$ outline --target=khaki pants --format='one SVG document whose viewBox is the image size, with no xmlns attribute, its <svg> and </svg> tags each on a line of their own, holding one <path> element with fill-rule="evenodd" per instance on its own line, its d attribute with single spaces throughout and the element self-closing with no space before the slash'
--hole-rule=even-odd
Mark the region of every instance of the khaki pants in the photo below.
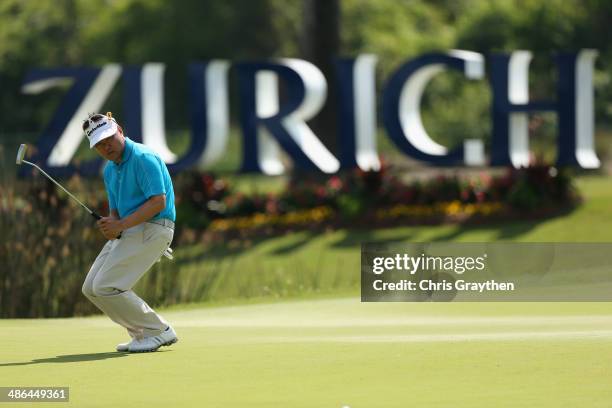
<svg viewBox="0 0 612 408">
<path fill-rule="evenodd" d="M 162 255 L 165 250 L 169 247 L 173 237 L 173 230 L 161 225 L 150 223 L 144 223 L 123 231 L 120 239 L 108 241 L 94 262 L 87 275 L 82 288 L 84 295 L 115 322 L 126 328 L 132 338 L 140 338 L 157 335 L 167 328 L 169 324 L 132 291 L 133 287 L 144 274 Z"/>
</svg>

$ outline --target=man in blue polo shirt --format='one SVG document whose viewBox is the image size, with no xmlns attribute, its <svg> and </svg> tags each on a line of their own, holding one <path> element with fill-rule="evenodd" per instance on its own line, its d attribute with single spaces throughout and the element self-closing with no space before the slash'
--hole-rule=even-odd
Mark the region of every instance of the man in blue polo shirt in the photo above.
<svg viewBox="0 0 612 408">
<path fill-rule="evenodd" d="M 170 246 L 174 232 L 175 211 L 173 185 L 167 168 L 158 155 L 149 148 L 133 141 L 123 135 L 123 131 L 109 112 L 105 115 L 93 113 L 83 124 L 83 129 L 89 140 L 90 148 L 95 148 L 98 154 L 108 161 L 104 169 L 104 180 L 108 198 L 110 214 L 97 222 L 98 227 L 108 241 L 94 262 L 83 284 L 83 294 L 114 321 L 127 329 L 133 341 L 117 345 L 117 351 L 141 352 L 156 351 L 159 347 L 173 344 L 178 340 L 174 329 L 143 300 L 132 291 L 133 287 L 149 268 L 164 255 L 172 259 Z"/>
</svg>

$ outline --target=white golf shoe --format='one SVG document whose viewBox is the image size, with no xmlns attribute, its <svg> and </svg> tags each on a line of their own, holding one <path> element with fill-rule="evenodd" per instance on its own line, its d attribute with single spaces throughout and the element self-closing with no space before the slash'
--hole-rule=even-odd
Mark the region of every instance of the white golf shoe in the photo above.
<svg viewBox="0 0 612 408">
<path fill-rule="evenodd" d="M 132 353 L 145 352 L 152 352 L 157 350 L 162 346 L 169 346 L 177 342 L 178 338 L 173 328 L 169 326 L 165 331 L 160 334 L 156 336 L 146 337 L 142 339 L 138 340 L 136 339 L 128 344 L 128 351 Z"/>
<path fill-rule="evenodd" d="M 116 349 L 116 351 L 121 352 L 128 352 L 130 344 L 131 344 L 136 340 L 132 340 L 132 341 L 124 343 L 117 344 Z"/>
</svg>

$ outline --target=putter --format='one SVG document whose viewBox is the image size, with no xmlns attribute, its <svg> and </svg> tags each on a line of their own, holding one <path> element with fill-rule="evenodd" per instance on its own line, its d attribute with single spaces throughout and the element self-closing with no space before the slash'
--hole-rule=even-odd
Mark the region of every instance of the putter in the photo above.
<svg viewBox="0 0 612 408">
<path fill-rule="evenodd" d="M 73 195 L 72 194 L 37 165 L 24 159 L 27 148 L 27 144 L 21 144 L 17 153 L 16 162 L 17 165 L 22 165 L 20 164 L 25 163 L 34 167 L 60 188 L 79 204 L 93 217 L 97 220 L 101 219 L 102 217 L 94 211 L 90 209 Z M 171 260 L 173 259 L 173 251 L 171 248 L 167 248 L 162 255 Z M 117 235 L 117 239 L 121 239 L 121 234 Z"/>
<path fill-rule="evenodd" d="M 70 197 L 83 207 L 89 214 L 97 220 L 101 219 L 102 217 L 94 211 L 90 209 L 83 203 L 72 194 L 37 165 L 24 159 L 27 148 L 27 144 L 21 144 L 17 153 L 16 162 L 17 165 L 22 165 L 20 164 L 25 163 L 34 167 L 38 170 L 51 181 L 65 192 Z"/>
</svg>

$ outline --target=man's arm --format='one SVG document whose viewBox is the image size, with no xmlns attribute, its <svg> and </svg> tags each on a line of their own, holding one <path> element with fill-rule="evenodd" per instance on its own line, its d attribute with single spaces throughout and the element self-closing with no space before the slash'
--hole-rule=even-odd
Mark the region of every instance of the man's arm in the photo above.
<svg viewBox="0 0 612 408">
<path fill-rule="evenodd" d="M 111 216 L 100 219 L 97 223 L 104 235 L 108 239 L 114 239 L 124 230 L 140 224 L 149 220 L 162 211 L 163 211 L 166 206 L 166 197 L 164 193 L 160 195 L 156 195 L 151 197 L 145 202 L 133 213 L 123 219 L 119 219 L 118 214 L 116 210 L 111 210 Z"/>
<path fill-rule="evenodd" d="M 166 197 L 164 193 L 160 195 L 152 196 L 133 213 L 123 219 L 120 220 L 122 230 L 132 227 L 147 221 L 154 217 L 157 214 L 163 211 L 166 206 Z"/>
</svg>

